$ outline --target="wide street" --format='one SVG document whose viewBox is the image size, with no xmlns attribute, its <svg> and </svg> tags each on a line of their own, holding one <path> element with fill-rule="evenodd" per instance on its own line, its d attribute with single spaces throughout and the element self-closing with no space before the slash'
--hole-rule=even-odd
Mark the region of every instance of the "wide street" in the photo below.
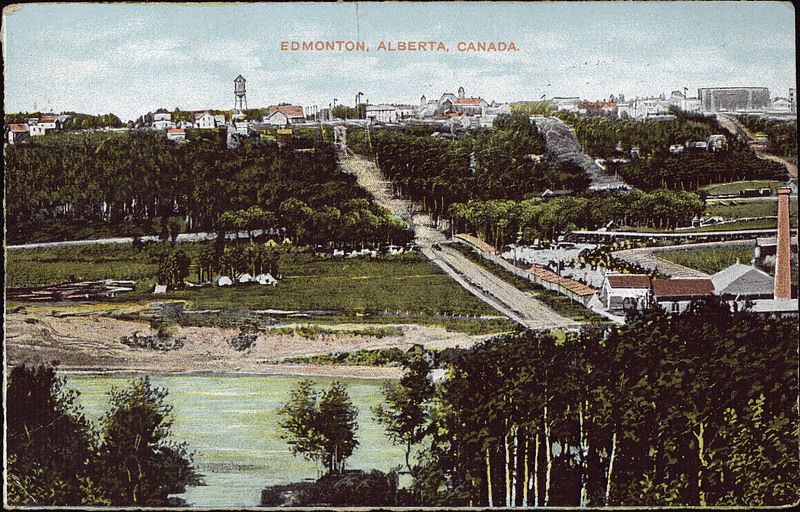
<svg viewBox="0 0 800 512">
<path fill-rule="evenodd" d="M 467 290 L 503 314 L 529 328 L 538 329 L 577 326 L 578 322 L 559 315 L 528 292 L 524 292 L 502 280 L 473 262 L 456 250 L 445 246 L 440 249 L 434 249 L 433 245 L 447 241 L 447 237 L 431 225 L 429 216 L 424 214 L 415 214 L 411 201 L 392 196 L 390 183 L 380 174 L 374 162 L 345 150 L 340 153 L 340 164 L 345 171 L 353 174 L 357 177 L 359 184 L 372 194 L 377 202 L 405 221 L 413 228 L 416 235 L 416 241 L 424 254 L 447 274 Z"/>
</svg>

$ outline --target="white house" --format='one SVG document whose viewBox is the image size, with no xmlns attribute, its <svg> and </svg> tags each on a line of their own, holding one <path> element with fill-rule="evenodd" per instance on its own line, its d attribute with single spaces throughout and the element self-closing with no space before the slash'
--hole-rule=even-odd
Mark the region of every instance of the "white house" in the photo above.
<svg viewBox="0 0 800 512">
<path fill-rule="evenodd" d="M 380 105 L 368 105 L 366 108 L 366 118 L 372 122 L 389 123 L 398 121 L 399 114 L 398 109 L 391 105 L 382 104 Z"/>
<path fill-rule="evenodd" d="M 303 123 L 305 118 L 302 106 L 286 105 L 268 106 L 268 114 L 262 120 L 264 123 L 276 126 L 284 126 L 294 124 Z"/>
<path fill-rule="evenodd" d="M 194 112 L 194 124 L 196 128 L 207 129 L 211 129 L 216 128 L 216 122 L 213 115 L 206 111 L 201 112 Z"/>
<path fill-rule="evenodd" d="M 601 288 L 598 292 L 598 297 L 602 303 L 604 309 L 610 312 L 619 314 L 628 311 L 640 310 L 646 305 L 650 297 L 651 285 L 651 280 L 648 275 L 632 274 L 607 274 Z"/>
<path fill-rule="evenodd" d="M 29 130 L 27 124 L 10 124 L 7 136 L 8 143 L 13 145 L 14 144 L 20 144 L 24 143 L 29 142 L 30 138 Z"/>
<path fill-rule="evenodd" d="M 29 119 L 27 124 L 30 136 L 39 136 L 45 134 L 45 127 L 39 124 L 36 118 Z"/>
</svg>

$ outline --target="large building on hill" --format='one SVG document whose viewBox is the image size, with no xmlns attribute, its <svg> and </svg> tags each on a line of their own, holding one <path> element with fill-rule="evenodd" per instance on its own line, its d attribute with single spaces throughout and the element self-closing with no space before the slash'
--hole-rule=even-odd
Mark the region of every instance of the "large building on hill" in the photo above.
<svg viewBox="0 0 800 512">
<path fill-rule="evenodd" d="M 718 88 L 702 88 L 698 89 L 698 97 L 700 100 L 700 110 L 704 112 L 761 112 L 770 109 L 772 102 L 769 89 L 762 87 L 722 87 Z"/>
</svg>

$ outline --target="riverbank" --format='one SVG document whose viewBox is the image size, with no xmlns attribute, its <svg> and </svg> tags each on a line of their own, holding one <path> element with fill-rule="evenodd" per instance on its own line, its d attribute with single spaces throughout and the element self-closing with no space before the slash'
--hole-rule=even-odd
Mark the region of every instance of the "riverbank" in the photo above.
<svg viewBox="0 0 800 512">
<path fill-rule="evenodd" d="M 258 333 L 254 344 L 245 350 L 236 350 L 234 341 L 241 335 L 237 328 L 171 326 L 166 334 L 179 348 L 160 350 L 130 346 L 123 343 L 123 339 L 138 336 L 156 336 L 160 333 L 147 322 L 117 319 L 103 315 L 111 310 L 108 305 L 84 305 L 64 306 L 49 304 L 6 311 L 6 328 L 5 351 L 8 365 L 50 363 L 57 360 L 59 372 L 100 374 L 117 373 L 159 373 L 166 374 L 199 373 L 223 373 L 269 375 L 349 377 L 367 379 L 391 379 L 400 377 L 402 370 L 398 366 L 379 367 L 344 365 L 291 364 L 281 361 L 294 357 L 357 351 L 361 349 L 381 349 L 396 348 L 406 350 L 417 344 L 433 349 L 457 347 L 467 348 L 487 338 L 449 331 L 443 328 L 404 324 L 391 325 L 398 334 L 390 336 L 367 336 L 354 334 L 354 328 L 376 327 L 368 325 L 341 325 L 342 336 L 331 332 L 310 339 L 293 332 L 276 334 Z"/>
</svg>

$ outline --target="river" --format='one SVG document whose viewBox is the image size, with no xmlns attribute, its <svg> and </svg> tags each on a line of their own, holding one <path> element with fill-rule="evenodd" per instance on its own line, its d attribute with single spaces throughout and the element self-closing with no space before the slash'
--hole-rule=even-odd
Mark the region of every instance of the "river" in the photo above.
<svg viewBox="0 0 800 512">
<path fill-rule="evenodd" d="M 207 485 L 187 488 L 187 492 L 181 495 L 191 506 L 217 508 L 259 506 L 262 487 L 318 477 L 318 467 L 313 463 L 292 455 L 285 440 L 281 440 L 280 418 L 276 411 L 288 400 L 290 390 L 302 379 L 297 377 L 239 374 L 183 374 L 179 375 L 151 375 L 151 383 L 169 390 L 166 401 L 173 406 L 174 421 L 171 439 L 186 442 L 195 453 L 194 460 Z M 347 461 L 348 469 L 378 469 L 385 472 L 403 463 L 403 447 L 392 445 L 372 416 L 371 407 L 382 402 L 381 385 L 384 381 L 340 378 L 359 411 L 357 436 L 361 444 Z M 107 408 L 107 393 L 112 386 L 123 387 L 131 380 L 131 375 L 72 375 L 67 376 L 67 387 L 80 392 L 79 401 L 88 419 L 97 421 Z M 317 377 L 312 379 L 318 389 L 327 389 L 334 378 Z"/>
</svg>

